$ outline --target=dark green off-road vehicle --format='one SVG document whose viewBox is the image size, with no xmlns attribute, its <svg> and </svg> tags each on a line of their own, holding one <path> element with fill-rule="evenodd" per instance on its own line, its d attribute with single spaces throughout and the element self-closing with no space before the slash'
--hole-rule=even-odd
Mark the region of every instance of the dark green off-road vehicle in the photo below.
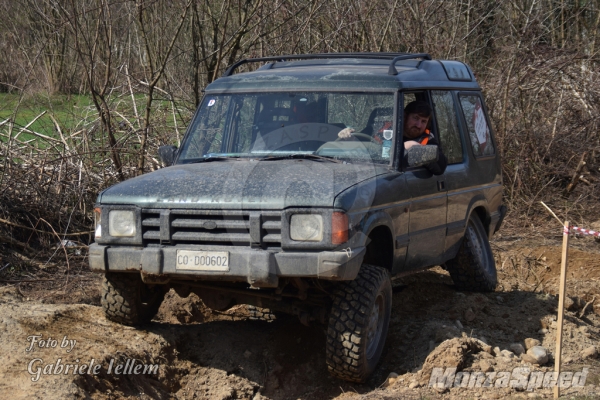
<svg viewBox="0 0 600 400">
<path fill-rule="evenodd" d="M 104 274 L 102 305 L 109 319 L 130 325 L 147 322 L 154 316 L 168 288 L 174 288 L 181 297 L 196 292 L 208 307 L 221 311 L 238 303 L 297 315 L 302 323 L 321 322 L 327 325 L 326 361 L 331 374 L 346 380 L 363 382 L 376 367 L 384 346 L 392 304 L 391 277 L 439 265 L 448 270 L 458 290 L 491 291 L 497 286 L 496 269 L 488 239 L 499 228 L 504 214 L 500 160 L 479 85 L 469 67 L 458 61 L 432 60 L 428 54 L 355 53 L 282 56 L 240 61 L 205 89 L 205 96 L 179 148 L 163 146 L 159 154 L 168 167 L 123 182 L 101 192 L 96 203 L 96 243 L 90 246 L 90 269 Z M 429 145 L 403 150 L 403 106 L 417 99 L 429 103 L 434 111 L 428 127 L 438 139 L 449 164 L 442 175 L 432 175 L 426 165 L 439 159 L 438 147 Z M 246 63 L 264 63 L 254 72 L 233 73 Z M 348 127 L 354 128 L 353 140 L 340 140 L 337 133 Z"/>
</svg>

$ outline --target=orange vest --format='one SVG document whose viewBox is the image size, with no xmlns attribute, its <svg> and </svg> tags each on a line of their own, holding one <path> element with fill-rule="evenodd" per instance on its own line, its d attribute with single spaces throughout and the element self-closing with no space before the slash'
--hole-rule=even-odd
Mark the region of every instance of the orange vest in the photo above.
<svg viewBox="0 0 600 400">
<path fill-rule="evenodd" d="M 424 133 L 427 135 L 418 142 L 422 145 L 427 145 L 428 142 L 430 137 L 430 132 L 427 128 Z"/>
</svg>

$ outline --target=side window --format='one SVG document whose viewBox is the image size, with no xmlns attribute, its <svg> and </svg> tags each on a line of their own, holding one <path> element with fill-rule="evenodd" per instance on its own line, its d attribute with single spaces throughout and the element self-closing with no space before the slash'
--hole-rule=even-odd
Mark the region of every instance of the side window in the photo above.
<svg viewBox="0 0 600 400">
<path fill-rule="evenodd" d="M 426 102 L 430 105 L 430 97 L 428 92 L 424 91 L 416 91 L 412 92 L 401 92 L 402 100 L 402 104 L 398 105 L 405 108 L 398 110 L 398 114 L 401 118 L 399 124 L 402 128 L 401 135 L 402 133 L 402 142 L 408 140 L 406 136 L 404 136 L 405 125 L 407 121 L 405 120 L 406 116 L 404 111 L 409 104 L 415 101 L 422 101 Z M 433 127 L 432 118 L 430 118 L 427 127 L 429 129 L 437 136 L 436 132 L 433 132 Z M 402 146 L 402 152 L 396 152 L 399 154 L 406 154 L 406 150 L 404 150 L 404 146 Z M 403 163 L 407 160 L 403 160 L 402 163 Z M 416 167 L 419 168 L 425 168 L 423 167 Z"/>
<path fill-rule="evenodd" d="M 418 100 L 415 93 L 404 93 L 404 106 L 405 106 L 411 102 Z"/>
<path fill-rule="evenodd" d="M 402 94 L 403 98 L 403 102 L 402 107 L 406 108 L 407 105 L 414 101 L 421 100 L 427 101 L 427 99 L 424 92 L 404 92 Z M 402 117 L 400 124 L 402 128 L 402 133 L 403 135 L 404 126 L 403 128 L 405 122 L 404 109 L 398 110 L 398 115 Z M 428 128 L 432 125 L 429 123 Z"/>
<path fill-rule="evenodd" d="M 403 94 L 402 92 L 403 98 L 403 105 L 401 106 L 405 107 L 410 103 L 417 100 L 417 98 L 416 93 L 410 92 L 404 92 Z M 401 125 L 402 127 L 404 123 L 404 110 L 400 109 L 398 113 L 398 115 L 402 116 L 402 120 Z M 420 92 L 421 96 L 422 98 L 422 92 L 421 94 Z"/>
<path fill-rule="evenodd" d="M 473 152 L 475 156 L 487 156 L 496 154 L 492 141 L 488 122 L 485 115 L 482 105 L 481 97 L 477 94 L 461 94 L 459 97 L 466 124 L 468 130 Z"/>
<path fill-rule="evenodd" d="M 450 91 L 433 91 L 432 94 L 437 122 L 441 146 L 448 160 L 448 164 L 463 163 L 463 150 L 452 94 Z"/>
</svg>

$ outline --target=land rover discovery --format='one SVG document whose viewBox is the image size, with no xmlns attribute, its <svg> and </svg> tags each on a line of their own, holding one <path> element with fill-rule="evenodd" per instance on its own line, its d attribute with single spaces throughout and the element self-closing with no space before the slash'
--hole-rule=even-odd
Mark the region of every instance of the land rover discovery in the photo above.
<svg viewBox="0 0 600 400">
<path fill-rule="evenodd" d="M 99 193 L 96 206 L 96 243 L 90 246 L 90 269 L 104 274 L 102 304 L 108 319 L 129 325 L 147 323 L 155 315 L 166 291 L 172 288 L 183 298 L 194 291 L 207 306 L 220 311 L 242 303 L 298 316 L 302 323 L 326 323 L 326 359 L 329 371 L 336 377 L 361 383 L 373 372 L 382 354 L 392 307 L 392 277 L 440 265 L 448 270 L 458 290 L 493 291 L 497 285 L 496 268 L 488 240 L 500 227 L 505 212 L 499 155 L 480 88 L 471 69 L 460 61 L 434 60 L 427 54 L 385 53 L 348 53 L 281 56 L 242 60 L 230 67 L 223 76 L 206 87 L 204 97 L 179 147 L 165 146 L 158 151 L 166 167 L 115 185 Z M 443 174 L 434 176 L 425 166 L 440 156 L 431 144 L 403 150 L 404 106 L 416 100 L 428 103 L 433 111 L 428 128 L 437 138 L 448 165 Z M 354 131 L 352 140 L 342 140 L 338 132 L 349 127 Z M 249 72 L 235 72 L 259 63 L 260 68 Z"/>
</svg>

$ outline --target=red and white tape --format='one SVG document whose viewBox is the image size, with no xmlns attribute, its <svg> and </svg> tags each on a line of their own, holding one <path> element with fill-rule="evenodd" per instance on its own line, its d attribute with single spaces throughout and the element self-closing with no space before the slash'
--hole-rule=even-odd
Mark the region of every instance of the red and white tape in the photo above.
<svg viewBox="0 0 600 400">
<path fill-rule="evenodd" d="M 570 232 L 570 231 L 584 235 L 594 236 L 596 237 L 600 237 L 600 232 L 596 232 L 596 231 L 578 227 L 573 227 L 573 226 L 568 228 L 564 227 L 563 230 L 563 234 L 567 234 L 567 236 Z"/>
</svg>

